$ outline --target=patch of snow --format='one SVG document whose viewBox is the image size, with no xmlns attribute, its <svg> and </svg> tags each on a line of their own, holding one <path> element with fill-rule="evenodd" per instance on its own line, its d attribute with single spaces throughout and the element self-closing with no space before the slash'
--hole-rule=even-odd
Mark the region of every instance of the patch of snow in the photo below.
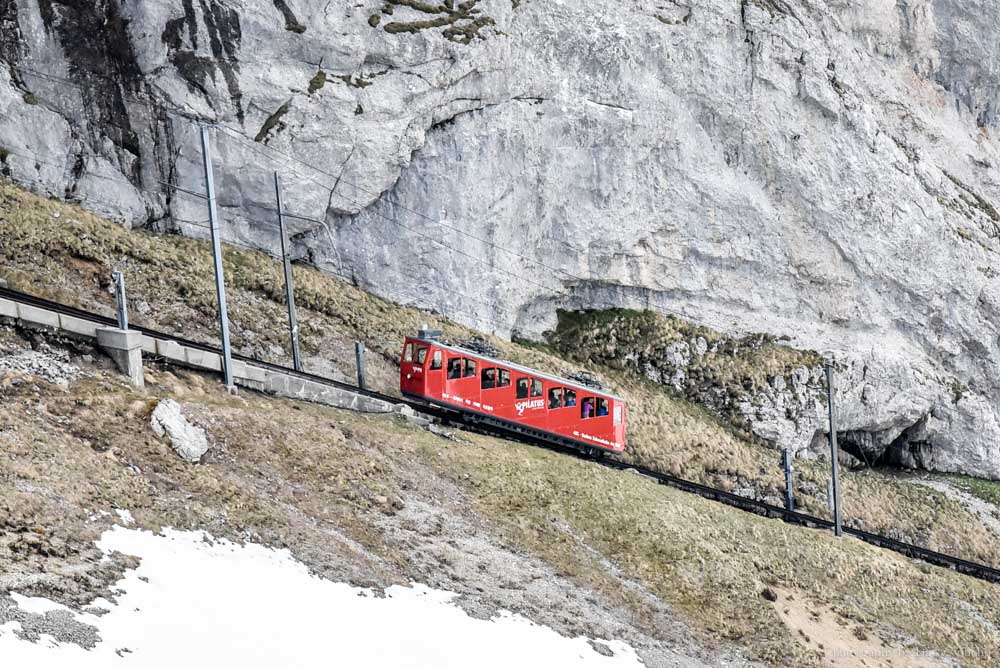
<svg viewBox="0 0 1000 668">
<path fill-rule="evenodd" d="M 28 597 L 12 591 L 11 597 L 22 611 L 32 614 L 44 615 L 46 613 L 52 611 L 61 611 L 72 612 L 72 610 L 63 605 L 44 598 L 34 597 Z"/>
<path fill-rule="evenodd" d="M 141 557 L 141 564 L 115 586 L 124 591 L 106 616 L 76 615 L 76 619 L 96 627 L 102 640 L 94 650 L 54 642 L 49 636 L 37 645 L 16 637 L 13 625 L 0 626 L 0 653 L 6 665 L 52 666 L 174 668 L 178 665 L 301 666 L 336 665 L 380 668 L 469 666 L 507 668 L 512 665 L 631 667 L 643 665 L 633 649 L 625 643 L 603 639 L 569 638 L 507 611 L 490 620 L 474 619 L 452 603 L 457 595 L 419 585 L 389 587 L 383 597 L 372 591 L 315 577 L 286 550 L 275 551 L 255 544 L 239 545 L 198 532 L 165 531 L 163 535 L 116 526 L 104 534 L 97 545 L 106 553 L 116 551 Z M 19 598 L 34 610 L 53 610 L 37 599 Z M 589 641 L 596 640 L 610 651 L 597 653 Z"/>
<path fill-rule="evenodd" d="M 135 524 L 134 518 L 128 510 L 124 509 L 120 509 L 116 508 L 114 511 L 122 522 L 127 525 Z"/>
</svg>

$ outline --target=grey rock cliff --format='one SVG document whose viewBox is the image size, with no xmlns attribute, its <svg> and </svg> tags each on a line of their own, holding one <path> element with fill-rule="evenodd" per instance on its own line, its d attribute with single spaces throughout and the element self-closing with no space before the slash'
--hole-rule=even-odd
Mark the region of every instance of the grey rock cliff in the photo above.
<svg viewBox="0 0 1000 668">
<path fill-rule="evenodd" d="M 160 186 L 161 180 L 199 191 L 201 155 L 194 118 L 215 121 L 220 194 L 227 238 L 274 248 L 271 171 L 283 172 L 289 209 L 320 221 L 296 225 L 296 251 L 370 289 L 497 332 L 535 336 L 552 326 L 555 307 L 633 306 L 674 312 L 729 334 L 756 332 L 790 336 L 796 345 L 827 352 L 842 363 L 841 427 L 871 452 L 890 446 L 901 463 L 1000 477 L 1000 151 L 993 136 L 1000 122 L 1000 5 L 984 0 L 845 0 L 573 1 L 505 0 L 429 3 L 406 1 L 221 0 L 0 0 L 0 58 L 15 65 L 0 67 L 0 171 L 41 191 L 75 199 L 133 225 L 151 225 L 203 236 L 203 203 Z M 774 440 L 803 450 L 822 433 L 820 417 L 792 428 L 775 424 Z"/>
</svg>

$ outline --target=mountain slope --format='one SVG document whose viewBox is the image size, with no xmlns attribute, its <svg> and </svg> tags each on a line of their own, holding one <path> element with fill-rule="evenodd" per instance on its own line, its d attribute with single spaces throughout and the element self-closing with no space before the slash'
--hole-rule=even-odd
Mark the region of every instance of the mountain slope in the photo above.
<svg viewBox="0 0 1000 668">
<path fill-rule="evenodd" d="M 1000 230 L 997 128 L 1000 11 L 995 3 L 936 0 L 816 3 L 811 0 L 714 0 L 696 5 L 674 1 L 560 2 L 489 0 L 453 3 L 367 0 L 342 8 L 321 0 L 222 2 L 66 2 L 0 1 L 0 171 L 43 192 L 73 197 L 127 222 L 205 235 L 203 203 L 160 182 L 203 191 L 198 119 L 225 125 L 214 136 L 225 237 L 274 249 L 272 170 L 283 172 L 288 208 L 319 222 L 296 221 L 297 253 L 384 296 L 407 300 L 419 284 L 421 299 L 469 326 L 536 338 L 555 323 L 555 308 L 649 307 L 732 333 L 788 336 L 798 347 L 832 353 L 845 366 L 844 426 L 883 448 L 898 441 L 914 465 L 1000 478 L 1000 342 L 1000 272 L 995 271 Z M 798 433 L 781 444 L 801 451 L 816 437 Z"/>
</svg>

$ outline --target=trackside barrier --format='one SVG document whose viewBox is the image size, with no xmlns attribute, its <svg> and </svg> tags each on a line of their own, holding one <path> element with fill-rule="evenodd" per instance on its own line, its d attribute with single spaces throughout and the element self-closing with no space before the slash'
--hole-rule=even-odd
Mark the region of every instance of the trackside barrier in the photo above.
<svg viewBox="0 0 1000 668">
<path fill-rule="evenodd" d="M 117 320 L 65 307 L 59 309 L 77 312 L 73 315 L 57 312 L 45 306 L 61 306 L 35 298 L 36 304 L 27 304 L 9 297 L 12 291 L 0 290 L 0 317 L 19 322 L 28 327 L 44 329 L 72 337 L 99 341 L 133 383 L 141 386 L 141 354 L 160 358 L 168 363 L 199 370 L 219 373 L 223 371 L 222 356 L 204 346 L 191 342 L 180 342 L 135 326 L 126 333 L 117 329 Z M 380 398 L 372 393 L 362 393 L 349 386 L 327 382 L 278 367 L 243 359 L 234 359 L 232 369 L 235 384 L 250 389 L 287 398 L 298 399 L 333 407 L 372 413 L 391 413 L 397 403 Z M 136 377 L 136 363 L 139 369 Z"/>
</svg>

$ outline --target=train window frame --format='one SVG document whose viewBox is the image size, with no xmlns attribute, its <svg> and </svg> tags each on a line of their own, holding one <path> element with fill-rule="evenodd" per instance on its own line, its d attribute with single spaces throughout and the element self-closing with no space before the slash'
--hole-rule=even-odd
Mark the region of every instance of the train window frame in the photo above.
<svg viewBox="0 0 1000 668">
<path fill-rule="evenodd" d="M 497 381 L 497 388 L 509 387 L 511 384 L 511 373 L 509 369 L 498 368 Z"/>
<path fill-rule="evenodd" d="M 429 347 L 427 346 L 418 346 L 416 350 L 415 363 L 419 366 L 423 367 L 426 364 Z"/>
<path fill-rule="evenodd" d="M 482 390 L 489 390 L 496 389 L 497 385 L 497 368 L 493 367 L 485 367 L 480 371 L 481 387 Z M 487 377 L 492 371 L 492 379 L 488 381 Z"/>
<path fill-rule="evenodd" d="M 464 368 L 464 358 L 460 357 L 449 357 L 447 364 L 447 380 L 457 380 L 461 379 Z M 452 369 L 453 363 L 457 370 L 457 374 L 452 376 Z"/>
<path fill-rule="evenodd" d="M 577 406 L 577 394 L 576 390 L 566 387 L 563 392 L 563 407 L 573 407 Z"/>
<path fill-rule="evenodd" d="M 431 358 L 431 363 L 430 370 L 438 370 L 442 369 L 443 361 L 443 352 L 440 350 L 435 350 Z"/>
<path fill-rule="evenodd" d="M 530 391 L 529 396 L 532 398 L 540 398 L 544 396 L 544 388 L 543 383 L 540 379 L 536 379 L 532 378 L 530 384 Z"/>
<path fill-rule="evenodd" d="M 556 410 L 564 407 L 564 388 L 557 386 L 555 387 L 551 387 L 548 392 L 547 407 L 550 410 Z"/>
<path fill-rule="evenodd" d="M 580 405 L 580 411 L 581 419 L 593 419 L 596 415 L 596 398 L 592 396 L 586 396 L 581 398 Z M 589 401 L 591 404 L 591 408 L 590 415 L 584 415 L 584 404 Z"/>
<path fill-rule="evenodd" d="M 610 414 L 611 410 L 611 405 L 609 399 L 602 397 L 597 397 L 597 403 L 595 407 L 595 417 L 606 417 Z M 603 404 L 607 412 L 602 415 L 598 412 Z"/>
<path fill-rule="evenodd" d="M 410 363 L 413 361 L 413 347 L 414 347 L 412 342 L 405 343 L 403 354 L 403 362 Z"/>
<path fill-rule="evenodd" d="M 477 369 L 478 367 L 477 360 L 469 358 L 465 358 L 465 363 L 462 378 L 468 378 L 477 376 Z"/>
<path fill-rule="evenodd" d="M 530 379 L 527 377 L 520 377 L 516 379 L 515 386 L 515 395 L 517 399 L 528 399 L 530 392 Z M 523 381 L 523 395 L 521 392 L 521 385 Z"/>
</svg>

